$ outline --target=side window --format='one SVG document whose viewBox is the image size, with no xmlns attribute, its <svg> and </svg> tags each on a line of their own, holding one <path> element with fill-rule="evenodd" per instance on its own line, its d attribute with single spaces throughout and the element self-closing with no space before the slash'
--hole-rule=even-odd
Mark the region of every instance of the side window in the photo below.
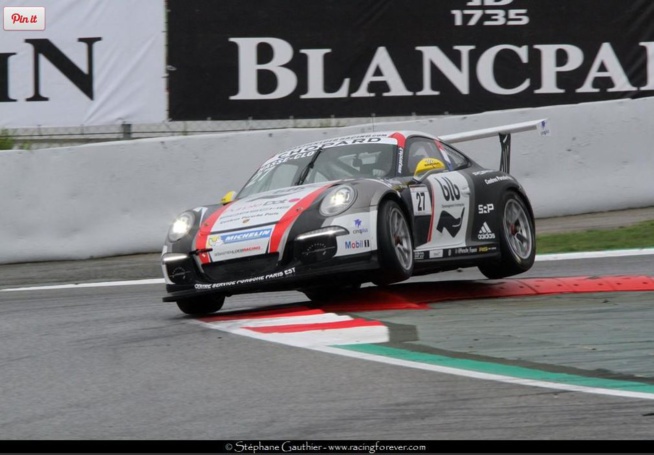
<svg viewBox="0 0 654 455">
<path fill-rule="evenodd" d="M 417 165 L 423 158 L 435 158 L 442 161 L 447 165 L 447 162 L 433 139 L 423 138 L 418 137 L 410 140 L 407 145 L 406 160 L 406 165 L 403 174 L 406 175 L 413 175 Z"/>
<path fill-rule="evenodd" d="M 445 160 L 446 164 L 450 170 L 455 170 L 464 168 L 469 167 L 470 163 L 467 157 L 457 150 L 448 144 L 438 141 L 437 144 L 439 147 Z"/>
</svg>

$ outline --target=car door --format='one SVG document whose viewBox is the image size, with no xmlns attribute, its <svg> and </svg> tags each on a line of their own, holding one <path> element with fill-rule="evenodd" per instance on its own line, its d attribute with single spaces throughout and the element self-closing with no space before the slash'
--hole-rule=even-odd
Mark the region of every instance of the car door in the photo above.
<svg viewBox="0 0 654 455">
<path fill-rule="evenodd" d="M 415 137 L 407 142 L 407 154 L 406 169 L 407 173 L 413 173 L 420 159 L 433 158 L 440 160 L 445 166 L 442 171 L 432 172 L 425 177 L 419 180 L 419 184 L 410 186 L 413 209 L 416 222 L 416 250 L 431 250 L 461 247 L 466 245 L 468 221 L 470 217 L 471 193 L 471 185 L 467 178 L 462 172 L 450 170 L 451 166 L 449 157 L 443 153 L 439 143 L 433 139 L 420 137 Z M 438 252 L 434 251 L 430 256 L 437 257 Z"/>
</svg>

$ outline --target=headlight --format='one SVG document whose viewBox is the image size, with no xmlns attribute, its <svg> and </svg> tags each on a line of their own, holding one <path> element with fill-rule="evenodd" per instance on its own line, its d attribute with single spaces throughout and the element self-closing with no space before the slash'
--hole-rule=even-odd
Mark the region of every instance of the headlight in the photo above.
<svg viewBox="0 0 654 455">
<path fill-rule="evenodd" d="M 356 193 L 354 189 L 347 185 L 341 185 L 331 190 L 322 201 L 319 211 L 324 216 L 332 216 L 340 214 L 349 208 L 354 202 L 356 198 Z"/>
<path fill-rule="evenodd" d="M 176 242 L 187 234 L 188 234 L 194 224 L 195 216 L 193 212 L 187 211 L 178 216 L 171 226 L 168 233 L 168 238 L 170 242 Z"/>
</svg>

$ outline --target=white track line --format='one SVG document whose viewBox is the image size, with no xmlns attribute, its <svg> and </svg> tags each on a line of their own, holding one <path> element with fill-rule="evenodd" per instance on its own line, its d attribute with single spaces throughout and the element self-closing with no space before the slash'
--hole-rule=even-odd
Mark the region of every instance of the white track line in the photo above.
<svg viewBox="0 0 654 455">
<path fill-rule="evenodd" d="M 481 380 L 487 380 L 518 385 L 626 398 L 654 400 L 654 393 L 604 387 L 588 386 L 567 383 L 525 378 L 497 373 L 489 373 L 375 354 L 348 350 L 337 345 L 385 343 L 389 341 L 389 329 L 385 326 L 363 327 L 354 327 L 342 329 L 319 330 L 311 330 L 310 325 L 305 331 L 285 333 L 261 333 L 247 329 L 256 321 L 258 327 L 276 326 L 282 321 L 287 324 L 300 323 L 319 324 L 326 321 L 338 320 L 338 315 L 331 313 L 317 315 L 261 318 L 256 320 L 247 318 L 234 320 L 206 322 L 197 320 L 191 321 L 209 328 L 257 339 L 332 354 L 404 367 Z"/>
<path fill-rule="evenodd" d="M 546 261 L 569 260 L 632 256 L 650 255 L 654 255 L 654 248 L 643 248 L 641 249 L 634 249 L 614 250 L 591 252 L 544 254 L 536 256 L 536 261 Z M 18 288 L 14 288 L 0 289 L 0 292 L 46 290 L 79 288 L 102 287 L 133 285 L 140 285 L 161 284 L 165 283 L 163 278 L 148 279 L 128 281 L 118 281 L 70 284 L 22 287 Z"/>
<path fill-rule="evenodd" d="M 192 321 L 215 329 L 272 342 L 305 348 L 323 352 L 389 364 L 478 379 L 545 388 L 630 398 L 654 400 L 654 394 L 650 393 L 582 386 L 519 378 L 510 376 L 472 371 L 358 352 L 338 348 L 337 344 L 378 343 L 388 341 L 389 334 L 387 326 L 357 328 L 341 330 L 321 331 L 308 331 L 296 333 L 259 333 L 242 327 L 245 321 L 252 327 L 263 325 L 276 325 L 282 322 L 308 322 L 302 317 L 287 320 L 281 319 L 277 321 L 265 320 L 249 320 L 223 321 L 211 323 Z M 537 255 L 536 260 L 547 261 L 627 256 L 648 255 L 654 254 L 654 248 L 646 249 L 602 251 L 598 252 L 572 253 Z M 71 284 L 1 289 L 0 291 L 18 291 L 97 287 L 108 286 L 163 284 L 164 279 L 146 279 L 144 280 Z M 314 321 L 339 320 L 344 316 L 328 314 L 317 317 L 308 317 Z"/>
<path fill-rule="evenodd" d="M 155 279 L 149 279 L 126 281 L 94 282 L 96 283 L 79 283 L 56 285 L 36 286 L 16 288 L 0 289 L 0 292 L 9 291 L 23 291 L 46 290 L 59 289 L 82 288 L 104 287 L 113 286 L 140 285 L 161 284 L 165 283 L 163 278 L 159 278 Z"/>
<path fill-rule="evenodd" d="M 600 258 L 617 257 L 631 256 L 650 255 L 654 255 L 654 248 L 643 248 L 641 249 L 609 250 L 605 251 L 587 252 L 566 253 L 544 254 L 536 256 L 536 261 L 550 261 L 563 260 L 586 259 Z"/>
<path fill-rule="evenodd" d="M 334 346 L 316 346 L 308 348 L 313 350 L 377 362 L 406 367 L 483 380 L 489 380 L 511 384 L 587 393 L 609 396 L 654 400 L 654 394 L 645 392 L 637 392 L 625 390 L 583 386 L 521 378 L 497 374 L 493 374 L 442 366 L 365 353 L 345 350 Z"/>
</svg>

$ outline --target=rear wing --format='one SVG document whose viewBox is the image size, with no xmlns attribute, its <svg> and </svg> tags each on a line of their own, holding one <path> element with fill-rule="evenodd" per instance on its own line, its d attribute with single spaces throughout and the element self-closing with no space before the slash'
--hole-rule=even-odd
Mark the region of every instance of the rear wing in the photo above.
<svg viewBox="0 0 654 455">
<path fill-rule="evenodd" d="M 511 134 L 533 130 L 538 130 L 541 136 L 547 136 L 551 135 L 548 118 L 532 121 L 512 124 L 491 128 L 476 130 L 460 133 L 438 136 L 444 142 L 454 143 L 489 138 L 498 135 L 501 147 L 501 157 L 499 170 L 508 173 L 510 172 L 510 162 Z"/>
</svg>

